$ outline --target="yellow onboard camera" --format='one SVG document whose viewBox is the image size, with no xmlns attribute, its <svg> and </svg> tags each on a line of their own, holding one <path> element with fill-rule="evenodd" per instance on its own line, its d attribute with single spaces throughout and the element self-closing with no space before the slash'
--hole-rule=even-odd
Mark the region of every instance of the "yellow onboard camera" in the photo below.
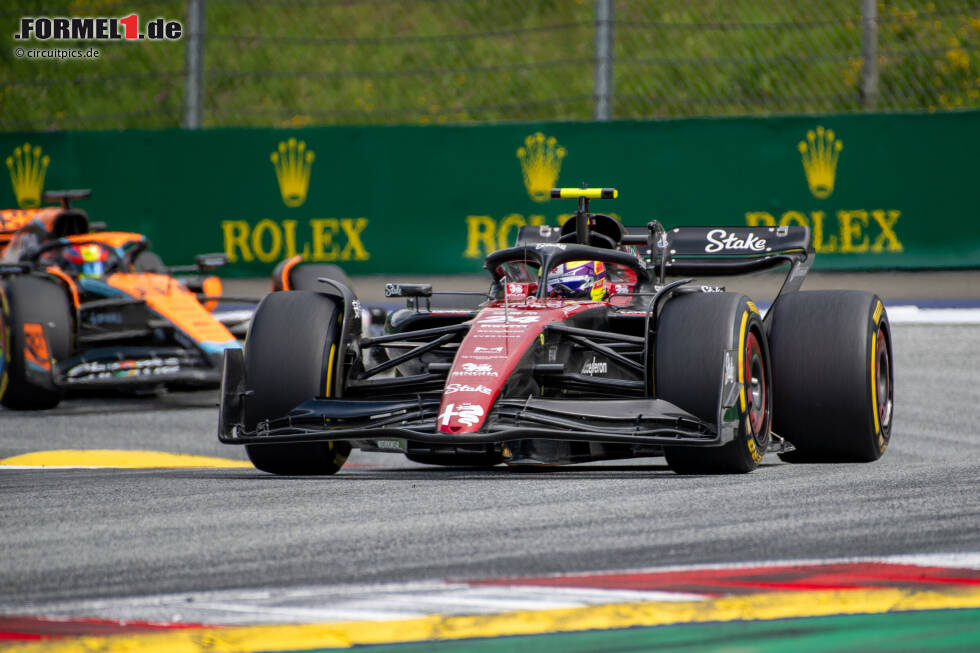
<svg viewBox="0 0 980 653">
<path fill-rule="evenodd" d="M 618 197 L 618 191 L 613 188 L 551 188 L 551 199 L 576 199 L 580 198 L 591 199 L 614 199 Z"/>
</svg>

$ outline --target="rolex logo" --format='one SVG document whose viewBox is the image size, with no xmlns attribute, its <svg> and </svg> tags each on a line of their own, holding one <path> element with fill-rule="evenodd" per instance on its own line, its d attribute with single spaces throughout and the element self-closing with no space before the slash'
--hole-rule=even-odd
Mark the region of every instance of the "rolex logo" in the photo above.
<svg viewBox="0 0 980 653">
<path fill-rule="evenodd" d="M 282 200 L 289 207 L 299 207 L 305 202 L 307 194 L 311 169 L 315 156 L 313 151 L 307 150 L 305 142 L 291 138 L 278 144 L 278 150 L 270 154 L 270 159 L 275 169 Z"/>
<path fill-rule="evenodd" d="M 45 174 L 51 158 L 46 155 L 42 156 L 42 148 L 26 143 L 22 146 L 15 147 L 12 155 L 6 158 L 6 164 L 10 173 L 13 189 L 20 208 L 35 208 L 39 206 L 43 189 Z"/>
<path fill-rule="evenodd" d="M 558 145 L 556 138 L 544 136 L 540 131 L 525 138 L 524 145 L 518 148 L 516 153 L 521 165 L 525 185 L 528 193 L 534 202 L 543 202 L 550 199 L 550 189 L 556 186 L 561 166 L 561 162 L 566 154 L 566 149 Z"/>
<path fill-rule="evenodd" d="M 814 130 L 808 130 L 805 141 L 799 141 L 798 146 L 807 181 L 811 192 L 816 198 L 823 199 L 829 196 L 833 192 L 838 158 L 843 146 L 842 141 L 836 140 L 833 130 L 826 130 L 821 125 Z"/>
</svg>

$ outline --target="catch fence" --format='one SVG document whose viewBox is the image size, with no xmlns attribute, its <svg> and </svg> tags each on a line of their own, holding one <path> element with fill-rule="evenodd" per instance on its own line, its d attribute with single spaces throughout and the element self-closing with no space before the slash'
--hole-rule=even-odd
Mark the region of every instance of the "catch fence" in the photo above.
<svg viewBox="0 0 980 653">
<path fill-rule="evenodd" d="M 953 110 L 980 107 L 980 3 L 975 0 L 685 0 L 184 0 L 78 0 L 49 3 L 15 0 L 0 10 L 4 44 L 0 57 L 0 131 L 185 127 L 338 125 L 343 124 L 437 124 L 510 121 L 653 119 L 674 117 Z M 182 21 L 183 38 L 174 42 L 89 42 L 72 45 L 99 48 L 99 60 L 57 61 L 17 58 L 13 33 L 24 16 L 123 16 L 137 12 L 143 24 L 157 17 Z M 31 42 L 31 47 L 52 48 L 51 42 Z"/>
</svg>

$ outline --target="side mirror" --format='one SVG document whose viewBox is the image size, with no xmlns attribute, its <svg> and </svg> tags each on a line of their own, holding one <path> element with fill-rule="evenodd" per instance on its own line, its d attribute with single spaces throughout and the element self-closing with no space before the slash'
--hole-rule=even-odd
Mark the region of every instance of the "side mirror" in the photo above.
<svg viewBox="0 0 980 653">
<path fill-rule="evenodd" d="M 222 267 L 228 264 L 228 256 L 224 253 L 211 253 L 207 254 L 200 254 L 195 259 L 195 263 L 198 269 L 203 272 Z"/>
<path fill-rule="evenodd" d="M 657 274 L 657 283 L 662 286 L 664 282 L 665 268 L 667 260 L 668 239 L 667 232 L 658 220 L 653 220 L 647 224 L 648 231 L 647 242 L 649 249 L 651 266 Z"/>
<path fill-rule="evenodd" d="M 432 288 L 431 284 L 410 284 L 388 283 L 385 286 L 385 297 L 432 297 Z"/>
</svg>

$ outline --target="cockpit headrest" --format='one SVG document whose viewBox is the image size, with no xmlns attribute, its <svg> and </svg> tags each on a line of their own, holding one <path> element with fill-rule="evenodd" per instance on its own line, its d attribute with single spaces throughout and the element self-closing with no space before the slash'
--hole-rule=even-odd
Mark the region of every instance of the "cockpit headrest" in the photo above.
<svg viewBox="0 0 980 653">
<path fill-rule="evenodd" d="M 89 232 L 89 221 L 87 215 L 84 211 L 76 210 L 68 210 L 62 212 L 54 219 L 51 230 L 51 237 L 56 238 L 60 238 L 74 235 L 85 234 Z"/>
<path fill-rule="evenodd" d="M 619 245 L 625 232 L 621 223 L 607 214 L 590 214 L 590 245 L 616 249 Z M 575 216 L 571 216 L 561 227 L 560 242 L 575 242 L 576 234 Z M 599 238 L 593 237 L 597 235 L 601 236 Z"/>
</svg>

